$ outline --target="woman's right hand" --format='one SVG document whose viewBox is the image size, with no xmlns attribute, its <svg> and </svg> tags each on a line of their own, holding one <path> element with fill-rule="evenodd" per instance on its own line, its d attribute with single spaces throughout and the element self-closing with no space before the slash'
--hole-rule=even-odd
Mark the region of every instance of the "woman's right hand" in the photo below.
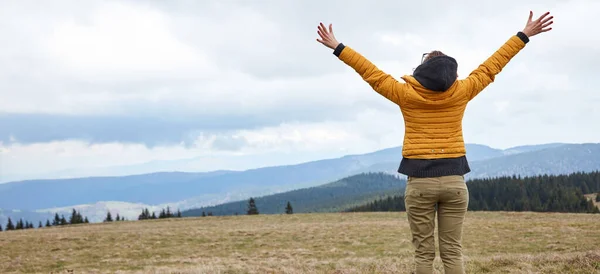
<svg viewBox="0 0 600 274">
<path fill-rule="evenodd" d="M 547 28 L 554 22 L 552 21 L 553 17 L 553 16 L 546 18 L 550 13 L 549 11 L 545 13 L 536 20 L 532 22 L 533 13 L 531 10 L 530 13 L 527 24 L 526 25 L 522 32 L 529 37 L 535 36 L 536 35 L 540 33 L 549 31 L 553 28 Z"/>
</svg>

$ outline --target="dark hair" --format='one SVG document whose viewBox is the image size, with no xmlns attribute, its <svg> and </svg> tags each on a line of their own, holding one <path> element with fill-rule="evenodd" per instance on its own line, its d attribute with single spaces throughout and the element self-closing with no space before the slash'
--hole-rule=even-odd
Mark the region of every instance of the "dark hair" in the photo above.
<svg viewBox="0 0 600 274">
<path fill-rule="evenodd" d="M 435 51 L 432 51 L 426 55 L 424 60 L 422 61 L 425 62 L 434 57 L 441 56 L 445 56 L 447 55 L 442 52 L 437 50 L 433 50 Z"/>
</svg>

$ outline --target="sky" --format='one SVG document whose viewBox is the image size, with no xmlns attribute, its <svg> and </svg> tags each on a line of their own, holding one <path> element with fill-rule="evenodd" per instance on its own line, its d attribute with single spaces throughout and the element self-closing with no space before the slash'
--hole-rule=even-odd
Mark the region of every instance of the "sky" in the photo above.
<svg viewBox="0 0 600 274">
<path fill-rule="evenodd" d="M 419 64 L 422 53 L 436 49 L 456 58 L 459 63 L 459 78 L 464 78 L 508 39 L 524 28 L 530 9 L 536 17 L 549 10 L 555 18 L 552 31 L 535 36 L 497 77 L 495 82 L 469 104 L 463 122 L 464 141 L 502 148 L 530 144 L 600 142 L 600 96 L 595 79 L 600 68 L 600 26 L 593 12 L 600 9 L 600 1 L 504 1 L 500 4 L 488 1 L 328 1 L 324 2 L 283 0 L 225 1 L 41 1 L 3 0 L 0 6 L 0 182 L 22 179 L 117 174 L 117 167 L 139 167 L 144 170 L 204 171 L 221 169 L 238 170 L 274 165 L 291 164 L 377 150 L 402 145 L 404 127 L 399 108 L 375 92 L 351 69 L 334 56 L 331 50 L 317 42 L 317 24 L 332 24 L 337 39 L 356 50 L 396 79 L 408 74 Z"/>
</svg>

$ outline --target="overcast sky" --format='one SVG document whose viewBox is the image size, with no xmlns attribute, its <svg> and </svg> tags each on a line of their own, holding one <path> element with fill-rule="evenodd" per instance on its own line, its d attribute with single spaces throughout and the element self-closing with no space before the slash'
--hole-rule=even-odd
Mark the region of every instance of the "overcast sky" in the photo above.
<svg viewBox="0 0 600 274">
<path fill-rule="evenodd" d="M 0 180 L 28 178 L 65 170 L 78 171 L 110 166 L 133 165 L 154 161 L 196 159 L 186 170 L 243 169 L 278 164 L 286 164 L 376 150 L 402 145 L 403 123 L 399 108 L 376 93 L 350 68 L 345 65 L 316 40 L 318 22 L 333 23 L 337 40 L 352 47 L 398 79 L 420 64 L 421 53 L 436 49 L 455 57 L 459 63 L 459 78 L 465 77 L 509 38 L 524 27 L 530 9 L 537 16 L 548 10 L 555 16 L 553 31 L 532 38 L 530 42 L 483 93 L 470 103 L 463 122 L 465 142 L 483 144 L 498 148 L 554 142 L 599 142 L 600 94 L 596 81 L 600 65 L 600 26 L 594 12 L 600 10 L 600 1 L 504 1 L 500 4 L 489 1 L 299 1 L 266 0 L 242 1 L 44 1 L 2 0 L 0 8 Z"/>
</svg>

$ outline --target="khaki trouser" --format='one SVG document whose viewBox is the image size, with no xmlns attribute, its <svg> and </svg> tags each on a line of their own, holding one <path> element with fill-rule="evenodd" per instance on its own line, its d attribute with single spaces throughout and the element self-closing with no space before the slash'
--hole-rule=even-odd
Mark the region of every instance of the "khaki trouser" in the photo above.
<svg viewBox="0 0 600 274">
<path fill-rule="evenodd" d="M 469 193 L 463 176 L 445 176 L 432 178 L 419 178 L 409 177 L 405 192 L 405 202 L 408 219 L 412 234 L 412 242 L 415 248 L 415 259 L 417 274 L 433 272 L 433 263 L 435 256 L 434 232 L 436 207 L 437 204 L 438 229 L 440 256 L 443 262 L 446 274 L 457 273 L 464 273 L 461 242 L 462 236 L 462 228 L 469 201 Z"/>
</svg>

